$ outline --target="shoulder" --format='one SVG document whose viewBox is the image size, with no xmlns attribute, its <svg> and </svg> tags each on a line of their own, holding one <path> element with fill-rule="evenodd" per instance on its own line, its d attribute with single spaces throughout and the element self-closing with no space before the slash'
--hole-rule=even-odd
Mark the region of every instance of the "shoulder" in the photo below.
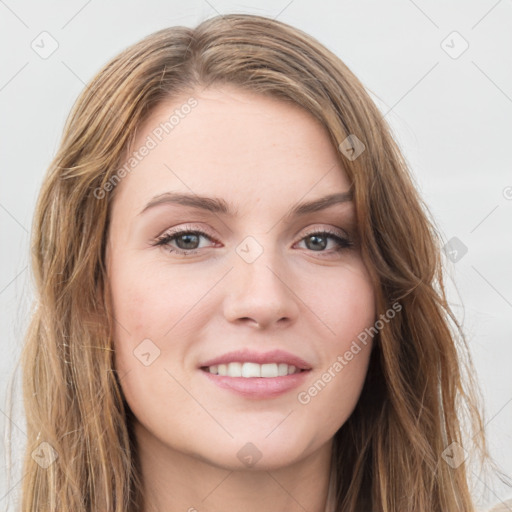
<svg viewBox="0 0 512 512">
<path fill-rule="evenodd" d="M 508 499 L 508 500 L 499 503 L 488 509 L 487 512 L 512 512 L 512 499 Z"/>
</svg>

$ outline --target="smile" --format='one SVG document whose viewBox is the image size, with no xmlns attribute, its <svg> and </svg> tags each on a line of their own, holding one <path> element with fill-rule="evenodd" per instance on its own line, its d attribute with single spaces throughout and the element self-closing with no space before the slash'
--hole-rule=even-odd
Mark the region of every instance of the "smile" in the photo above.
<svg viewBox="0 0 512 512">
<path fill-rule="evenodd" d="M 200 373 L 206 377 L 210 383 L 246 399 L 262 400 L 275 398 L 303 385 L 311 370 L 302 370 L 288 364 L 274 364 L 240 363 L 236 362 L 217 366 L 202 367 Z M 226 371 L 225 376 L 219 373 Z M 279 375 L 280 367 L 283 375 Z M 231 376 L 227 373 L 232 371 Z M 229 368 L 233 365 L 233 369 Z"/>
<path fill-rule="evenodd" d="M 285 363 L 273 363 L 261 364 L 253 362 L 230 362 L 232 363 L 215 365 L 207 367 L 203 367 L 204 370 L 216 375 L 232 377 L 255 378 L 270 378 L 281 377 L 305 371 L 298 368 L 296 366 Z"/>
</svg>

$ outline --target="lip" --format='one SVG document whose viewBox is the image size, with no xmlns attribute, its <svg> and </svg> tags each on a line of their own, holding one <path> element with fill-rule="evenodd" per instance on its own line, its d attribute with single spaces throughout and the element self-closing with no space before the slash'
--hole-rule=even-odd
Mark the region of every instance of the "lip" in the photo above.
<svg viewBox="0 0 512 512">
<path fill-rule="evenodd" d="M 304 382 L 311 370 L 305 370 L 301 372 L 285 376 L 268 378 L 256 377 L 251 378 L 222 376 L 210 373 L 209 371 L 200 369 L 200 372 L 213 383 L 223 388 L 239 394 L 245 398 L 258 399 L 267 399 L 279 396 L 297 387 Z"/>
<path fill-rule="evenodd" d="M 267 399 L 279 396 L 295 388 L 304 382 L 313 367 L 302 358 L 283 350 L 277 349 L 265 352 L 257 352 L 246 348 L 226 353 L 218 357 L 203 362 L 198 366 L 201 373 L 213 383 L 220 387 L 236 393 L 246 398 L 257 399 Z M 286 363 L 304 371 L 298 373 L 276 377 L 250 377 L 252 378 L 222 376 L 210 373 L 205 367 L 222 364 L 227 364 L 232 362 L 252 362 L 260 364 L 277 363 Z"/>
<path fill-rule="evenodd" d="M 240 349 L 240 350 L 229 352 L 215 358 L 206 361 L 200 364 L 199 368 L 222 364 L 227 364 L 233 362 L 252 362 L 260 364 L 277 363 L 285 363 L 296 367 L 302 370 L 311 370 L 311 365 L 303 359 L 288 352 L 278 349 L 265 352 L 257 352 L 246 349 Z M 267 380 L 275 380 L 279 378 L 289 378 L 287 377 L 265 378 L 261 378 Z M 237 379 L 232 377 L 229 379 Z M 243 380 L 249 380 L 245 378 Z"/>
</svg>

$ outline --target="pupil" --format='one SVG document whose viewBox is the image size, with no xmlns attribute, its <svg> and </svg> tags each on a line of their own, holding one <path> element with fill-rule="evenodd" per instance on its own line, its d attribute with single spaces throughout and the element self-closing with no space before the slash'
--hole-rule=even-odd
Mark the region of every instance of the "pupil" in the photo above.
<svg viewBox="0 0 512 512">
<path fill-rule="evenodd" d="M 194 242 L 197 242 L 197 235 L 191 234 L 185 234 L 187 235 L 183 235 L 177 240 L 181 240 L 181 241 L 185 240 L 185 243 L 186 247 L 182 247 L 180 248 L 187 249 L 196 248 L 194 247 L 189 247 L 188 244 L 190 243 L 194 244 Z M 192 238 L 194 239 L 191 243 L 190 240 Z"/>
<path fill-rule="evenodd" d="M 324 242 L 320 244 L 321 248 L 325 248 L 325 238 L 317 235 L 311 235 L 311 236 L 307 238 L 310 240 L 314 240 L 314 244 L 318 244 L 318 240 L 322 240 Z M 319 246 L 317 245 L 316 245 L 317 247 Z"/>
</svg>

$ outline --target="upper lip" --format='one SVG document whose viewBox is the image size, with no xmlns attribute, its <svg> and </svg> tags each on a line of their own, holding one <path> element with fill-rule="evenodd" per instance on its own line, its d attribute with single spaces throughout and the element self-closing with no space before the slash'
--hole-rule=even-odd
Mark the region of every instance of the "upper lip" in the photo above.
<svg viewBox="0 0 512 512">
<path fill-rule="evenodd" d="M 232 351 L 204 362 L 199 365 L 201 367 L 207 367 L 222 364 L 227 364 L 233 362 L 252 362 L 260 364 L 273 363 L 285 363 L 301 369 L 307 370 L 311 369 L 311 365 L 300 357 L 280 349 L 264 352 L 257 352 L 246 349 L 242 349 L 240 350 Z"/>
</svg>

